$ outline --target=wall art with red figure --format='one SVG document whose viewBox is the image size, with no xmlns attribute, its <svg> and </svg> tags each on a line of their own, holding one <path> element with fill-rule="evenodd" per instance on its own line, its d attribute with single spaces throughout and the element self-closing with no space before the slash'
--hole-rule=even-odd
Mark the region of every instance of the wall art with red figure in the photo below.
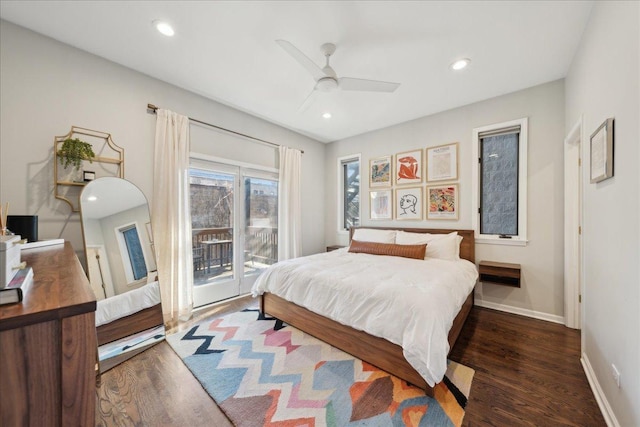
<svg viewBox="0 0 640 427">
<path fill-rule="evenodd" d="M 422 150 L 415 150 L 413 151 L 405 152 L 396 154 L 395 180 L 397 185 L 422 183 L 423 179 L 423 170 Z"/>
</svg>

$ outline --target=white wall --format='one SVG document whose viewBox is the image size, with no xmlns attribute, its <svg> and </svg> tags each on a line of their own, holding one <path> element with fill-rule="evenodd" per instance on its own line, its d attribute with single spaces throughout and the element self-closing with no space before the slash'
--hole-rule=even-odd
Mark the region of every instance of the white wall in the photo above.
<svg viewBox="0 0 640 427">
<path fill-rule="evenodd" d="M 522 265 L 523 281 L 520 289 L 490 284 L 478 284 L 477 304 L 498 305 L 561 322 L 563 311 L 563 191 L 564 81 L 560 80 L 419 119 L 377 131 L 332 143 L 327 148 L 325 161 L 327 166 L 325 185 L 327 189 L 325 235 L 328 244 L 346 244 L 348 235 L 337 233 L 337 209 L 335 192 L 337 188 L 336 158 L 355 153 L 362 153 L 361 213 L 362 223 L 366 225 L 389 225 L 413 227 L 470 229 L 472 225 L 471 195 L 472 191 L 472 128 L 525 117 L 529 117 L 528 164 L 529 179 L 528 186 L 528 246 L 521 247 L 480 244 L 476 246 L 476 259 L 518 263 Z M 459 164 L 460 216 L 458 221 L 373 221 L 369 219 L 367 167 L 370 158 L 459 141 Z"/>
<path fill-rule="evenodd" d="M 640 69 L 639 64 L 640 40 L 640 2 L 596 2 L 566 80 L 566 127 L 567 133 L 582 114 L 585 139 L 584 162 L 584 211 L 583 232 L 584 240 L 583 357 L 590 367 L 604 399 L 610 407 L 620 426 L 640 426 L 640 246 L 640 162 Z M 589 163 L 588 138 L 607 117 L 615 117 L 614 177 L 597 184 L 589 184 Z M 621 374 L 621 388 L 617 387 L 611 375 L 611 364 L 615 364 Z"/>
<path fill-rule="evenodd" d="M 66 134 L 72 125 L 111 133 L 115 143 L 125 149 L 125 178 L 137 185 L 151 202 L 153 187 L 153 149 L 156 117 L 146 112 L 148 103 L 266 140 L 304 150 L 302 188 L 303 254 L 320 252 L 324 245 L 324 220 L 323 216 L 324 182 L 316 178 L 324 173 L 324 144 L 242 112 L 160 81 L 22 28 L 6 21 L 0 21 L 0 201 L 9 203 L 13 214 L 34 214 L 39 216 L 39 237 L 43 239 L 60 237 L 70 241 L 78 252 L 83 245 L 78 213 L 71 213 L 68 204 L 53 197 L 53 136 Z M 216 131 L 207 131 L 210 147 L 199 143 L 196 149 L 221 157 L 238 157 L 245 161 L 269 160 L 273 165 L 277 154 L 276 150 Z M 192 125 L 193 133 L 202 134 L 203 130 Z"/>
</svg>

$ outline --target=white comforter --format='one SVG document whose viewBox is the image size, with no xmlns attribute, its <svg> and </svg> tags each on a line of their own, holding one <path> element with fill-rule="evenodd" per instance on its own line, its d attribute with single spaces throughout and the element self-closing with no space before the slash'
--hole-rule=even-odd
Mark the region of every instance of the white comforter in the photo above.
<svg viewBox="0 0 640 427">
<path fill-rule="evenodd" d="M 269 292 L 338 322 L 388 340 L 402 347 L 405 358 L 427 382 L 431 386 L 441 381 L 445 373 L 449 346 L 447 338 L 454 319 L 476 282 L 478 275 L 475 265 L 465 260 L 452 261 L 436 259 L 419 260 L 388 256 L 349 253 L 346 248 L 334 251 L 280 262 L 263 272 L 255 282 L 252 291 L 253 297 Z"/>
<path fill-rule="evenodd" d="M 155 281 L 141 287 L 97 302 L 97 307 L 95 316 L 96 326 L 97 327 L 110 322 L 113 320 L 128 316 L 142 310 L 153 306 L 161 302 L 160 294 L 159 283 Z"/>
</svg>

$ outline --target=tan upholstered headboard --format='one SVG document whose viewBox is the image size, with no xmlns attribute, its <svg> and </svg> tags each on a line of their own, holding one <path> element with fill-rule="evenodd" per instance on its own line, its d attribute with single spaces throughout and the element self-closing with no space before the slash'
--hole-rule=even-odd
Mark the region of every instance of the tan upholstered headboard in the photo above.
<svg viewBox="0 0 640 427">
<path fill-rule="evenodd" d="M 475 264 L 475 243 L 474 230 L 441 229 L 412 228 L 394 227 L 380 227 L 363 226 L 359 227 L 351 227 L 350 232 L 349 241 L 351 241 L 355 229 L 360 228 L 392 230 L 400 230 L 408 232 L 419 233 L 442 234 L 446 234 L 457 231 L 459 235 L 463 237 L 460 247 L 460 257 L 469 261 Z"/>
</svg>

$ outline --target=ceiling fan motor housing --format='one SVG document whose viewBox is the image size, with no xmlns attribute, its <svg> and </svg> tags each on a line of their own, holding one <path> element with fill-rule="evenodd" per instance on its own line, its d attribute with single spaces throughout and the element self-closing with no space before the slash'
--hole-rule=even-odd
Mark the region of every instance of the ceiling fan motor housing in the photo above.
<svg viewBox="0 0 640 427">
<path fill-rule="evenodd" d="M 336 79 L 332 77 L 325 77 L 320 79 L 319 79 L 316 84 L 316 89 L 321 91 L 326 92 L 337 89 L 338 85 L 338 83 Z"/>
</svg>

